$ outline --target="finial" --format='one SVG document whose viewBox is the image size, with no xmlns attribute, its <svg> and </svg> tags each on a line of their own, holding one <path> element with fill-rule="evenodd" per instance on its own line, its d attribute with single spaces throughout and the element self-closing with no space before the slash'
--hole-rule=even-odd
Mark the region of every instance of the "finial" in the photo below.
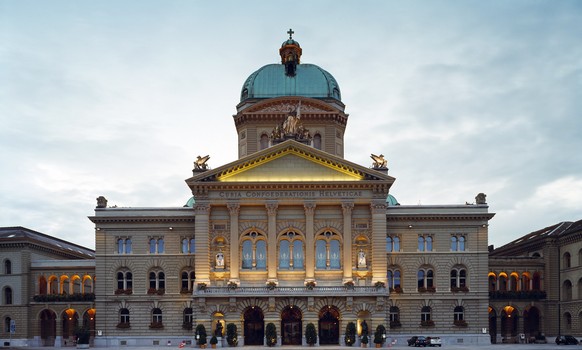
<svg viewBox="0 0 582 350">
<path fill-rule="evenodd" d="M 287 34 L 289 34 L 289 39 L 291 40 L 292 38 L 292 34 L 293 36 L 294 32 L 291 28 L 287 31 Z"/>
</svg>

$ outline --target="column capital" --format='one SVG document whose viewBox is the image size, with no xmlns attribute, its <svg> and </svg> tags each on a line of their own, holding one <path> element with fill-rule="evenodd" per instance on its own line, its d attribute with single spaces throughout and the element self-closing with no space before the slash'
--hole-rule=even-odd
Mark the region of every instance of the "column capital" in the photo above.
<svg viewBox="0 0 582 350">
<path fill-rule="evenodd" d="M 199 203 L 194 206 L 194 210 L 196 215 L 208 215 L 210 211 L 210 205 L 203 203 Z"/>
<path fill-rule="evenodd" d="M 238 215 L 240 211 L 240 204 L 237 202 L 229 202 L 228 204 L 227 202 L 227 207 L 231 216 L 238 216 Z"/>
<path fill-rule="evenodd" d="M 345 201 L 341 203 L 342 209 L 344 215 L 350 215 L 354 207 L 354 203 L 351 201 Z"/>
<path fill-rule="evenodd" d="M 312 216 L 314 213 L 316 207 L 316 203 L 312 201 L 307 201 L 305 202 L 304 203 L 304 208 L 306 216 Z"/>
<path fill-rule="evenodd" d="M 278 206 L 278 202 L 276 201 L 267 201 L 265 205 L 266 209 L 269 216 L 275 216 L 277 213 Z"/>
<path fill-rule="evenodd" d="M 373 202 L 369 204 L 371 205 L 370 206 L 372 214 L 384 214 L 386 213 L 386 209 L 387 207 L 385 203 Z"/>
</svg>

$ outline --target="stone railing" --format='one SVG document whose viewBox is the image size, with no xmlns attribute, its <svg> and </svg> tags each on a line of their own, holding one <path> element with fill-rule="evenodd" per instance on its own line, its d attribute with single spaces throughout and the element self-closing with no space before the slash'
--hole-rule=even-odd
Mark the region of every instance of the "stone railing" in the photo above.
<svg viewBox="0 0 582 350">
<path fill-rule="evenodd" d="M 489 291 L 489 299 L 501 299 L 505 300 L 510 299 L 533 299 L 535 300 L 546 299 L 547 296 L 545 291 L 533 290 L 528 291 Z"/>
<path fill-rule="evenodd" d="M 332 296 L 357 295 L 366 295 L 385 296 L 389 294 L 388 288 L 378 288 L 373 286 L 359 287 L 347 287 L 342 286 L 334 287 L 327 286 L 317 287 L 239 287 L 235 288 L 229 287 L 211 287 L 209 286 L 202 289 L 195 290 L 194 294 L 209 296 L 216 295 L 272 295 L 293 296 L 305 294 L 314 295 L 328 295 Z"/>
</svg>

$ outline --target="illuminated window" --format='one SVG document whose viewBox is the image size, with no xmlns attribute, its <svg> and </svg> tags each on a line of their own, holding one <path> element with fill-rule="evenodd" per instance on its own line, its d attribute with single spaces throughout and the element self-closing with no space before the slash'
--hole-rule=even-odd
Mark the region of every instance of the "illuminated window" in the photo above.
<svg viewBox="0 0 582 350">
<path fill-rule="evenodd" d="M 335 232 L 329 231 L 325 231 L 317 236 L 316 247 L 316 269 L 341 269 L 341 253 L 339 237 Z"/>
<path fill-rule="evenodd" d="M 279 244 L 279 269 L 304 269 L 304 253 L 302 237 L 295 232 L 289 231 L 281 236 Z"/>
<path fill-rule="evenodd" d="M 267 253 L 266 238 L 263 234 L 255 231 L 251 231 L 243 236 L 242 242 L 242 262 L 241 269 L 249 269 L 266 270 Z"/>
</svg>

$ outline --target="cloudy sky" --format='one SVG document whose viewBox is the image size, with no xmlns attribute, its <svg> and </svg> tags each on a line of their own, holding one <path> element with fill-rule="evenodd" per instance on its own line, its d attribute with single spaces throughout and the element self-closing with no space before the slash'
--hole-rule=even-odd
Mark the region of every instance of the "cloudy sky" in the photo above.
<svg viewBox="0 0 582 350">
<path fill-rule="evenodd" d="M 349 117 L 345 143 L 345 158 L 370 167 L 370 153 L 383 153 L 389 161 L 390 175 L 397 178 L 391 192 L 402 204 L 416 205 L 473 203 L 478 192 L 486 193 L 490 211 L 497 214 L 490 223 L 490 243 L 499 246 L 529 232 L 560 222 L 582 219 L 582 2 L 576 1 L 268 1 L 0 1 L 0 226 L 23 226 L 94 249 L 94 230 L 89 220 L 99 195 L 107 196 L 110 205 L 138 207 L 181 206 L 191 197 L 184 180 L 191 176 L 192 163 L 197 155 L 211 154 L 210 165 L 214 168 L 237 159 L 236 132 L 232 119 L 244 79 L 262 65 L 279 62 L 278 49 L 292 27 L 303 50 L 302 62 L 317 64 L 336 76 Z"/>
</svg>

